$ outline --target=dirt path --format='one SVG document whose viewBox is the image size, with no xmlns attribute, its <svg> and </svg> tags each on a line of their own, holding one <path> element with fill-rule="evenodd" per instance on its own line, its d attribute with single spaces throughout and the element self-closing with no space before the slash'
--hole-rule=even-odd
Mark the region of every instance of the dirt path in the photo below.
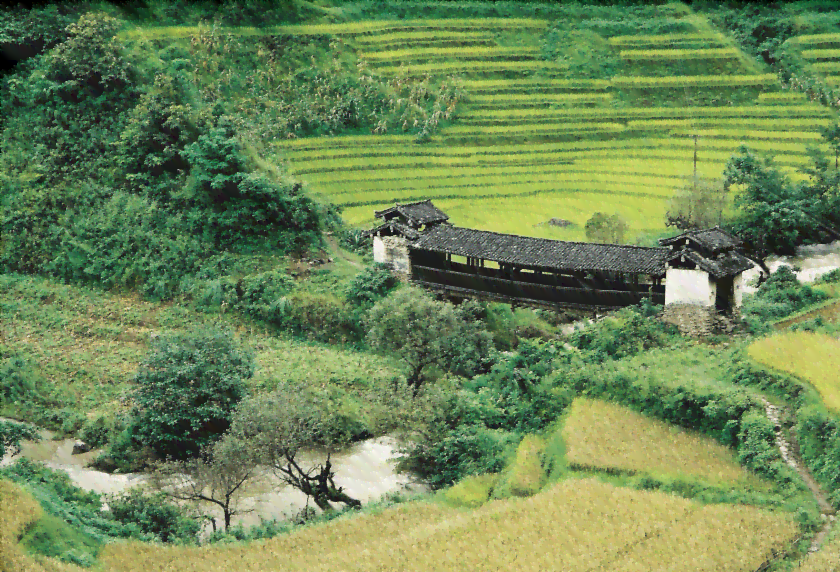
<svg viewBox="0 0 840 572">
<path fill-rule="evenodd" d="M 826 494 L 815 480 L 798 455 L 798 443 L 790 441 L 783 431 L 780 419 L 782 408 L 772 405 L 766 399 L 761 398 L 767 416 L 774 424 L 777 445 L 784 461 L 800 475 L 817 502 L 823 519 L 823 526 L 813 539 L 808 552 L 815 552 L 819 550 L 836 519 L 835 510 L 829 502 Z"/>
</svg>

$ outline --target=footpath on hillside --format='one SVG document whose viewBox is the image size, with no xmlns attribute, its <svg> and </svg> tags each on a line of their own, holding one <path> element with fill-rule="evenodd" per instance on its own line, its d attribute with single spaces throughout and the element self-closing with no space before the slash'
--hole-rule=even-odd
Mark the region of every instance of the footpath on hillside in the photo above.
<svg viewBox="0 0 840 572">
<path fill-rule="evenodd" d="M 773 422 L 776 436 L 776 442 L 784 462 L 799 474 L 818 503 L 823 520 L 823 525 L 819 531 L 814 537 L 809 548 L 809 553 L 819 551 L 836 519 L 836 511 L 829 502 L 826 494 L 818 484 L 802 461 L 799 455 L 799 448 L 794 436 L 789 439 L 783 431 L 780 419 L 783 408 L 771 404 L 765 398 L 761 397 L 761 401 L 764 407 L 768 419 Z"/>
</svg>

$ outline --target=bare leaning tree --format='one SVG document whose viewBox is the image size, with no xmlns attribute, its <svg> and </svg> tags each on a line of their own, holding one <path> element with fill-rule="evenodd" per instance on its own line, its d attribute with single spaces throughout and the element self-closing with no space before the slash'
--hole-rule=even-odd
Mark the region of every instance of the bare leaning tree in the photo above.
<svg viewBox="0 0 840 572">
<path fill-rule="evenodd" d="M 225 530 L 229 529 L 232 517 L 249 511 L 242 510 L 240 504 L 246 484 L 258 476 L 258 457 L 227 434 L 220 441 L 204 450 L 198 458 L 164 463 L 152 474 L 151 484 L 174 499 L 199 504 L 215 506 L 222 510 Z M 215 518 L 210 518 L 215 532 L 217 527 Z"/>
<path fill-rule="evenodd" d="M 334 430 L 339 424 L 333 423 L 335 414 L 324 400 L 320 399 L 310 390 L 282 383 L 274 392 L 247 400 L 240 404 L 229 433 L 229 438 L 240 447 L 251 451 L 260 458 L 260 463 L 273 471 L 280 481 L 308 495 L 323 512 L 334 510 L 333 502 L 356 508 L 361 508 L 361 502 L 345 493 L 343 488 L 336 485 L 334 469 L 331 460 L 332 453 L 340 447 L 349 443 L 351 435 Z"/>
</svg>

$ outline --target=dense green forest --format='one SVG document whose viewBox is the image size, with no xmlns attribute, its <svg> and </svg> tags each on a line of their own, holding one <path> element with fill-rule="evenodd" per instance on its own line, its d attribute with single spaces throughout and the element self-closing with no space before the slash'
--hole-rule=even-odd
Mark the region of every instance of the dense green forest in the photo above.
<svg viewBox="0 0 840 572">
<path fill-rule="evenodd" d="M 24 458 L 0 467 L 0 570 L 215 570 L 348 569 L 544 569 L 549 561 L 565 569 L 834 570 L 839 533 L 830 526 L 840 501 L 840 426 L 836 382 L 821 372 L 837 370 L 840 278 L 836 270 L 807 285 L 784 265 L 747 295 L 732 330 L 693 340 L 657 318 L 662 309 L 647 303 L 572 324 L 577 315 L 484 302 L 451 303 L 411 286 L 374 261 L 363 231 L 383 204 L 429 196 L 459 224 L 542 237 L 649 245 L 681 230 L 718 224 L 737 234 L 757 261 L 840 238 L 840 9 L 835 1 L 755 2 L 583 2 L 319 0 L 168 1 L 162 2 L 61 2 L 0 7 L 0 390 L 0 453 L 18 453 L 38 441 L 41 429 L 92 446 L 91 467 L 115 477 L 142 473 L 147 486 L 121 496 L 92 493 L 76 486 L 68 474 Z M 399 468 L 423 480 L 429 492 L 360 503 L 328 456 L 382 436 L 399 436 Z M 244 526 L 246 490 L 260 490 L 262 470 L 312 502 L 290 519 Z M 807 475 L 788 462 L 788 439 Z M 682 561 L 689 538 L 699 557 Z M 477 550 L 503 538 L 498 550 Z"/>
</svg>

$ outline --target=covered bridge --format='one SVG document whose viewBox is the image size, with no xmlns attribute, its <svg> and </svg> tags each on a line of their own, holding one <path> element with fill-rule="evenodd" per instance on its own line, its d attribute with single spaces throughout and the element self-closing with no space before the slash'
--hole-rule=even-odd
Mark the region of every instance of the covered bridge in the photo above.
<svg viewBox="0 0 840 572">
<path fill-rule="evenodd" d="M 390 266 L 409 280 L 428 289 L 458 297 L 468 297 L 554 308 L 610 309 L 637 304 L 645 298 L 656 304 L 680 302 L 728 309 L 741 301 L 733 291 L 738 275 L 753 264 L 736 251 L 737 239 L 718 229 L 686 233 L 663 242 L 661 248 L 551 240 L 457 227 L 448 223 L 448 217 L 428 200 L 394 207 L 374 213 L 383 222 L 367 233 L 374 237 L 374 260 Z M 666 288 L 670 282 L 680 286 L 669 292 Z"/>
</svg>

